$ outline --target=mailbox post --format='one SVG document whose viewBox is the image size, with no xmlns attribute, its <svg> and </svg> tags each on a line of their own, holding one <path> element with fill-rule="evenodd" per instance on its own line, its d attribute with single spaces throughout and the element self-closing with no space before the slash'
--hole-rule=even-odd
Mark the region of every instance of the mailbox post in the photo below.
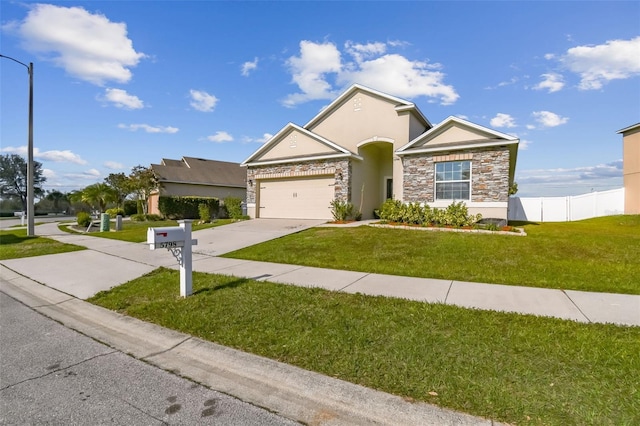
<svg viewBox="0 0 640 426">
<path fill-rule="evenodd" d="M 186 297 L 192 294 L 192 246 L 197 244 L 197 240 L 191 240 L 192 224 L 193 220 L 178 220 L 179 227 L 170 227 L 148 228 L 147 235 L 147 243 L 152 251 L 158 248 L 165 248 L 169 250 L 178 261 L 180 268 L 180 296 Z"/>
<path fill-rule="evenodd" d="M 186 297 L 192 295 L 192 242 L 191 238 L 192 226 L 192 220 L 182 220 L 178 221 L 180 228 L 184 230 L 185 238 L 184 246 L 182 249 L 182 262 L 180 266 L 180 293 L 182 297 Z"/>
</svg>

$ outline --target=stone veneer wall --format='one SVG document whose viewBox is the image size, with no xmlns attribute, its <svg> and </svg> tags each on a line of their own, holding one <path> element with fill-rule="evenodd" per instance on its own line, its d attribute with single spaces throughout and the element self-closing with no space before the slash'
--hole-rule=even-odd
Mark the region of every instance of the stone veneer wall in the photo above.
<svg viewBox="0 0 640 426">
<path fill-rule="evenodd" d="M 247 203 L 256 203 L 256 190 L 261 180 L 270 179 L 303 178 L 311 176 L 330 175 L 334 175 L 335 181 L 335 199 L 349 201 L 351 197 L 350 179 L 351 175 L 351 160 L 339 159 L 337 160 L 322 160 L 294 163 L 274 165 L 254 166 L 249 166 L 247 170 Z M 249 181 L 253 181 L 253 185 L 249 185 Z"/>
<path fill-rule="evenodd" d="M 472 181 L 471 202 L 508 202 L 509 178 L 509 149 L 505 147 L 496 147 L 494 148 L 481 148 L 468 150 L 408 155 L 402 157 L 403 171 L 403 202 L 434 202 L 435 194 L 434 182 L 435 176 L 435 162 L 471 160 L 471 175 Z"/>
</svg>

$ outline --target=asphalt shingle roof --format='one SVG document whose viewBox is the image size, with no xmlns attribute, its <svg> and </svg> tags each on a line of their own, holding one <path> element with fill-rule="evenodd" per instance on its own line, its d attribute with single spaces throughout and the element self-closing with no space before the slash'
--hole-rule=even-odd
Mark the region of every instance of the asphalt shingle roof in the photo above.
<svg viewBox="0 0 640 426">
<path fill-rule="evenodd" d="M 228 162 L 190 157 L 183 157 L 182 160 L 163 159 L 161 164 L 152 164 L 151 168 L 160 183 L 164 182 L 197 184 L 217 186 L 246 187 L 246 169 L 242 168 L 239 163 Z"/>
</svg>

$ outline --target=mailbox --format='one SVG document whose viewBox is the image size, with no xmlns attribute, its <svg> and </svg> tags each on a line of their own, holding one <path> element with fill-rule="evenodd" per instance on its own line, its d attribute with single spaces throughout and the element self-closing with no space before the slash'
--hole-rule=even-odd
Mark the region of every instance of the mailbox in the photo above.
<svg viewBox="0 0 640 426">
<path fill-rule="evenodd" d="M 151 250 L 158 248 L 174 248 L 183 247 L 185 244 L 186 237 L 184 228 L 180 227 L 159 227 L 157 228 L 148 228 L 147 235 L 147 244 L 149 244 Z"/>
</svg>

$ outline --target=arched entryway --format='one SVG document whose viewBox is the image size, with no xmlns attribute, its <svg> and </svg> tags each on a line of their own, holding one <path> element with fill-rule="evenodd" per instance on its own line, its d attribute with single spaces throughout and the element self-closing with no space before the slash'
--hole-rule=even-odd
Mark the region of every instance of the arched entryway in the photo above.
<svg viewBox="0 0 640 426">
<path fill-rule="evenodd" d="M 362 211 L 362 219 L 373 219 L 373 211 L 381 206 L 386 199 L 393 197 L 393 141 L 385 138 L 373 138 L 358 144 L 358 153 L 364 160 L 353 162 L 352 199 L 355 209 Z"/>
</svg>

